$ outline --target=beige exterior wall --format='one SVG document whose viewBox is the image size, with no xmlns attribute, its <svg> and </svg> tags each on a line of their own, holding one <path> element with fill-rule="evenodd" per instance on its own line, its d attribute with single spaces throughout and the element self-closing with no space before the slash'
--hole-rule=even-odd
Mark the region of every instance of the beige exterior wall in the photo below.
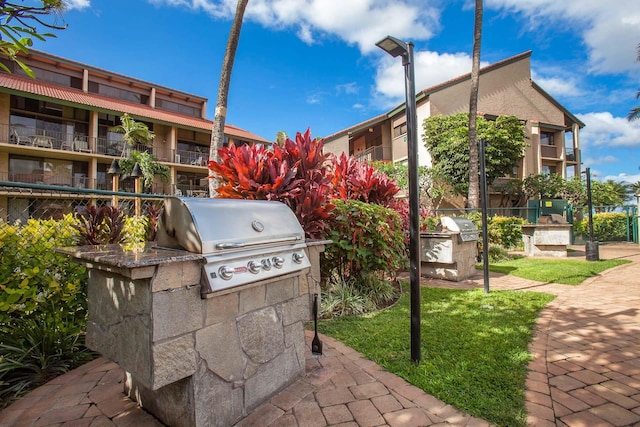
<svg viewBox="0 0 640 427">
<path fill-rule="evenodd" d="M 345 153 L 349 154 L 349 136 L 350 135 L 346 134 L 330 141 L 325 142 L 323 150 L 326 153 L 332 153 L 338 155 Z"/>
</svg>

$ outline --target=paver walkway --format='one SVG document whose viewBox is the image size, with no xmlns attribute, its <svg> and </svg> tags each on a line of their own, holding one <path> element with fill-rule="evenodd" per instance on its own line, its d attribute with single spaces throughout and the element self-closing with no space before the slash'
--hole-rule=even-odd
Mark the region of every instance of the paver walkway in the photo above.
<svg viewBox="0 0 640 427">
<path fill-rule="evenodd" d="M 558 297 L 540 314 L 535 338 L 530 347 L 535 357 L 529 366 L 526 394 L 530 425 L 571 427 L 640 426 L 640 247 L 629 245 L 601 245 L 600 259 L 625 258 L 634 262 L 605 272 L 578 286 L 546 284 L 508 276 L 490 275 L 490 289 L 516 289 L 554 293 Z M 313 357 L 310 350 L 311 333 L 307 333 L 308 352 L 306 376 L 295 383 L 258 408 L 239 423 L 238 427 L 263 426 L 403 426 L 490 426 L 486 421 L 466 415 L 384 370 L 352 349 L 328 337 L 322 336 L 324 355 Z M 101 358 L 53 380 L 24 397 L 0 413 L 0 427 L 43 426 L 161 426 L 156 420 L 123 395 L 123 373 L 117 365 Z M 471 288 L 483 286 L 481 273 L 474 280 L 458 283 L 424 279 L 424 285 Z M 572 256 L 585 256 L 579 252 L 573 252 Z"/>
</svg>

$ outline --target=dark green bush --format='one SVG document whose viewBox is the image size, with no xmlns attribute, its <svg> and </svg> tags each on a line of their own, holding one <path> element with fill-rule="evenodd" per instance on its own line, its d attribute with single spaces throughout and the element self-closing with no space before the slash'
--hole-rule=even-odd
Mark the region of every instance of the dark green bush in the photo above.
<svg viewBox="0 0 640 427">
<path fill-rule="evenodd" d="M 627 233 L 630 233 L 630 225 L 628 219 L 628 215 L 625 213 L 605 212 L 607 213 L 598 213 L 593 215 L 593 221 L 594 239 L 597 241 L 623 241 L 627 240 Z M 587 237 L 589 234 L 588 216 L 581 221 L 576 221 L 573 225 L 574 234 Z"/>
<path fill-rule="evenodd" d="M 374 272 L 383 272 L 391 276 L 406 265 L 407 260 L 404 243 L 404 238 L 401 220 L 397 212 L 379 205 L 366 203 L 354 200 L 334 200 L 335 208 L 329 221 L 329 237 L 334 243 L 327 246 L 322 263 L 323 277 L 325 282 L 330 280 L 334 277 L 346 278 L 350 277 L 358 279 Z"/>
</svg>

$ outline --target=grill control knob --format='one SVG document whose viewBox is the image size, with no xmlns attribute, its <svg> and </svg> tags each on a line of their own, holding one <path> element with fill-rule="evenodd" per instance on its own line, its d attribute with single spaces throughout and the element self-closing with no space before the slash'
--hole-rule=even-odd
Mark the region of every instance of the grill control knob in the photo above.
<svg viewBox="0 0 640 427">
<path fill-rule="evenodd" d="M 272 258 L 273 265 L 277 268 L 282 268 L 282 265 L 283 267 L 285 261 L 283 257 L 279 256 L 276 256 Z"/>
<path fill-rule="evenodd" d="M 219 268 L 218 273 L 220 277 L 224 280 L 229 280 L 233 277 L 234 271 L 234 269 L 230 267 L 224 266 L 223 266 Z"/>
<path fill-rule="evenodd" d="M 250 261 L 247 266 L 247 267 L 250 273 L 257 274 L 260 272 L 261 268 L 261 264 L 256 261 Z"/>
<path fill-rule="evenodd" d="M 261 261 L 262 267 L 262 269 L 267 271 L 271 269 L 272 265 L 272 263 L 270 259 L 266 258 Z"/>
<path fill-rule="evenodd" d="M 302 263 L 302 259 L 303 261 L 305 255 L 302 253 L 301 253 L 295 252 L 297 253 L 293 253 L 292 257 L 294 262 L 300 264 L 298 263 Z"/>
</svg>

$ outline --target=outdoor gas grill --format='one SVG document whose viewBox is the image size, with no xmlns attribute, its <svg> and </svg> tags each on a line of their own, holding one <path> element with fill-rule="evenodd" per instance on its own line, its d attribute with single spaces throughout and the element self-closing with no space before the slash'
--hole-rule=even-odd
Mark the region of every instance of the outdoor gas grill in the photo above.
<svg viewBox="0 0 640 427">
<path fill-rule="evenodd" d="M 436 227 L 436 231 L 447 231 L 453 233 L 459 233 L 458 238 L 460 242 L 477 241 L 479 238 L 479 233 L 472 221 L 464 218 L 449 217 L 445 216 L 440 218 L 440 221 Z"/>
<path fill-rule="evenodd" d="M 158 222 L 157 246 L 166 248 L 181 249 L 202 254 L 205 261 L 201 282 L 201 292 L 203 297 L 217 291 L 258 281 L 297 272 L 311 266 L 305 254 L 306 247 L 304 232 L 292 210 L 283 203 L 272 201 L 175 197 L 165 198 L 163 209 Z"/>
</svg>

